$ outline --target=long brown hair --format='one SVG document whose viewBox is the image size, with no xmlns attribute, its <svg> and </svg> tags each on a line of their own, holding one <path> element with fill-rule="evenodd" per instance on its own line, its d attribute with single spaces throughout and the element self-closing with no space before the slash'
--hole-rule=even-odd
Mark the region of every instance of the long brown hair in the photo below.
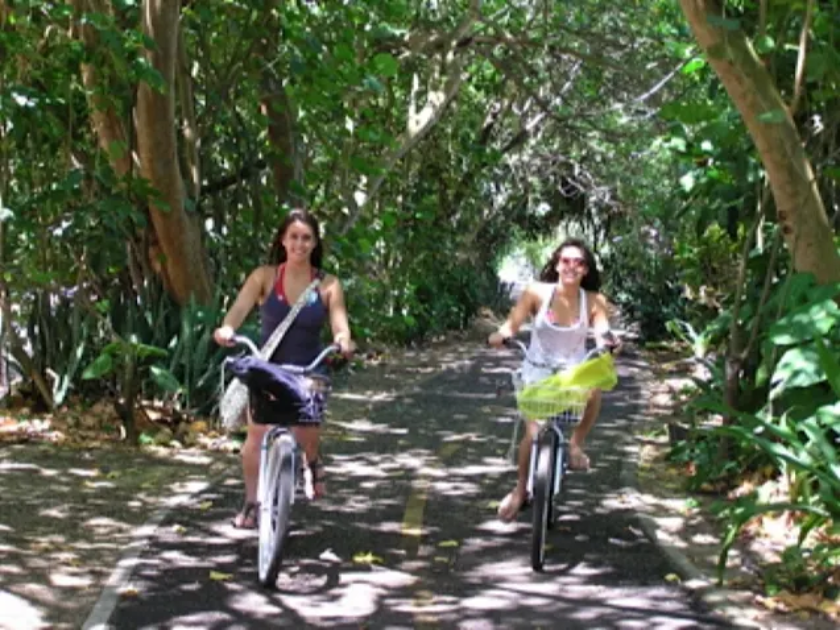
<svg viewBox="0 0 840 630">
<path fill-rule="evenodd" d="M 316 244 L 310 256 L 310 263 L 317 269 L 321 269 L 323 258 L 323 249 L 319 222 L 313 215 L 306 210 L 299 208 L 295 208 L 288 213 L 279 227 L 272 244 L 269 256 L 271 264 L 278 265 L 286 261 L 287 255 L 282 243 L 282 241 L 289 226 L 295 222 L 301 222 L 310 227 L 316 240 Z"/>
<path fill-rule="evenodd" d="M 540 274 L 540 280 L 544 282 L 556 283 L 560 277 L 557 268 L 562 252 L 565 248 L 572 247 L 578 248 L 583 252 L 584 258 L 587 268 L 587 272 L 581 281 L 581 286 L 584 290 L 596 292 L 600 290 L 601 284 L 600 273 L 594 255 L 588 247 L 582 240 L 573 238 L 566 240 L 557 247 L 548 261 L 543 268 Z"/>
</svg>

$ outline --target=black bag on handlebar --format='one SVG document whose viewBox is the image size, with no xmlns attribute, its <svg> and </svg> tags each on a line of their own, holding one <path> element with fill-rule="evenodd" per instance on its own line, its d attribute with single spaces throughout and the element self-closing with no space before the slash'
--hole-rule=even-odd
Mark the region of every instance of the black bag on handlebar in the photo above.
<svg viewBox="0 0 840 630">
<path fill-rule="evenodd" d="M 254 406 L 253 422 L 260 424 L 307 424 L 320 423 L 323 417 L 327 387 L 313 388 L 313 383 L 322 380 L 315 376 L 307 376 L 293 373 L 279 366 L 253 356 L 246 356 L 230 360 L 228 366 L 233 375 L 247 385 L 252 394 Z"/>
</svg>

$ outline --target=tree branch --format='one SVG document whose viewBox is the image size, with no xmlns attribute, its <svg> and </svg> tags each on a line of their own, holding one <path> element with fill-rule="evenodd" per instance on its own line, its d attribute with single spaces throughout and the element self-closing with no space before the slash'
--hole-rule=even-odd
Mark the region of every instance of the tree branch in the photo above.
<svg viewBox="0 0 840 630">
<path fill-rule="evenodd" d="M 807 0 L 806 13 L 800 34 L 800 38 L 798 55 L 795 75 L 794 92 L 791 104 L 789 106 L 790 115 L 794 116 L 798 108 L 802 95 L 805 71 L 809 33 L 813 17 L 814 5 L 814 0 Z"/>
<path fill-rule="evenodd" d="M 193 84 L 189 64 L 182 24 L 180 23 L 178 37 L 177 80 L 184 141 L 184 156 L 187 175 L 186 182 L 189 193 L 195 203 L 197 203 L 200 195 L 200 182 L 199 139 L 196 118 Z"/>
<path fill-rule="evenodd" d="M 424 106 L 418 112 L 416 98 L 419 87 L 419 82 L 416 77 L 408 109 L 406 132 L 399 138 L 398 145 L 381 161 L 378 173 L 368 182 L 362 179 L 363 187 L 357 189 L 350 200 L 347 194 L 345 198 L 350 212 L 349 217 L 340 231 L 342 235 L 349 231 L 361 215 L 365 207 L 376 194 L 395 165 L 424 138 L 440 119 L 449 104 L 457 94 L 464 79 L 464 56 L 458 53 L 456 44 L 473 26 L 479 17 L 480 0 L 472 0 L 468 13 L 449 38 L 449 48 L 434 71 L 428 87 Z"/>
</svg>

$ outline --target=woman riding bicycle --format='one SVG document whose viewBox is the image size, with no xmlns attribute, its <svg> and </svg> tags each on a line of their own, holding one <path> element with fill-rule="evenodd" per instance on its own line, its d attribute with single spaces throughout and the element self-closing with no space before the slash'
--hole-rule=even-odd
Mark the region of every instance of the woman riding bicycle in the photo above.
<svg viewBox="0 0 840 630">
<path fill-rule="evenodd" d="M 272 364 L 308 365 L 323 348 L 320 340 L 322 327 L 328 319 L 334 342 L 345 356 L 352 354 L 353 347 L 343 292 L 339 279 L 321 271 L 323 251 L 318 221 L 303 209 L 293 209 L 281 224 L 272 246 L 271 264 L 258 267 L 248 277 L 222 323 L 214 332 L 214 339 L 221 345 L 230 346 L 235 332 L 255 306 L 259 303 L 261 322 L 261 343 L 265 343 L 275 328 L 288 314 L 299 297 L 315 278 L 321 278 L 318 287 L 297 315 L 271 359 Z M 255 423 L 250 409 L 246 441 L 241 449 L 246 496 L 244 506 L 232 522 L 236 528 L 252 528 L 256 526 L 256 499 L 261 440 L 270 425 Z M 323 464 L 319 454 L 320 427 L 317 422 L 293 427 L 295 437 L 304 450 L 312 471 L 315 496 L 324 495 Z M 290 407 L 288 420 L 294 423 L 297 411 Z"/>
<path fill-rule="evenodd" d="M 569 239 L 562 243 L 553 253 L 540 274 L 540 282 L 530 284 L 524 291 L 504 324 L 489 336 L 488 343 L 496 348 L 501 347 L 506 339 L 514 336 L 529 317 L 533 318 L 530 343 L 522 368 L 522 379 L 526 384 L 538 381 L 552 374 L 559 367 L 568 367 L 580 363 L 586 355 L 586 341 L 589 330 L 593 330 L 598 346 L 617 344 L 609 331 L 607 299 L 599 293 L 600 277 L 593 254 L 581 240 Z M 502 520 L 509 521 L 515 518 L 527 497 L 527 478 L 529 469 L 532 439 L 539 429 L 537 422 L 529 421 L 518 449 L 518 478 L 516 486 L 501 502 L 497 513 Z M 586 405 L 581 421 L 576 427 L 570 440 L 570 469 L 586 470 L 590 463 L 582 447 L 600 411 L 601 395 L 599 390 L 593 390 Z"/>
</svg>

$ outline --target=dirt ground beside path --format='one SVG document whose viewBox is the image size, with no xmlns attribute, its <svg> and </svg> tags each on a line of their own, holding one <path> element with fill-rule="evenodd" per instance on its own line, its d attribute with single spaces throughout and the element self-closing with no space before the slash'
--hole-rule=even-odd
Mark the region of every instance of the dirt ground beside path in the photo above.
<svg viewBox="0 0 840 630">
<path fill-rule="evenodd" d="M 129 449 L 83 450 L 44 444 L 29 443 L 0 447 L 0 629 L 77 629 L 81 627 L 122 554 L 143 532 L 141 528 L 155 513 L 188 494 L 205 486 L 209 479 L 228 469 L 234 470 L 235 456 L 200 452 L 141 452 Z"/>
</svg>

